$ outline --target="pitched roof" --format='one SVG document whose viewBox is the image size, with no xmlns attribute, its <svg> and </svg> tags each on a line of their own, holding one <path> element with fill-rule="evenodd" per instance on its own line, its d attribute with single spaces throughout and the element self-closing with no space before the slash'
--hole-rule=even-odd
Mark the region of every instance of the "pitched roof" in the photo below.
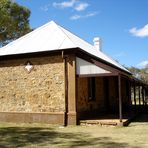
<svg viewBox="0 0 148 148">
<path fill-rule="evenodd" d="M 50 22 L 40 27 L 18 39 L 1 48 L 0 49 L 0 56 L 10 55 L 21 54 L 39 52 L 46 51 L 50 51 L 66 49 L 75 48 L 79 48 L 86 52 L 111 64 L 127 72 L 130 72 L 117 62 L 102 52 L 101 51 L 97 51 L 95 47 L 92 45 L 83 40 L 62 27 L 58 25 L 53 21 L 50 21 Z"/>
</svg>

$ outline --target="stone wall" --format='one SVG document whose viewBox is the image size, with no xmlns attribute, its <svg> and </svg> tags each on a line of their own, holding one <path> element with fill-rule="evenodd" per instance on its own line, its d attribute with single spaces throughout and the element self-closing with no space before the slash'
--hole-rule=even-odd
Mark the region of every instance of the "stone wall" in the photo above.
<svg viewBox="0 0 148 148">
<path fill-rule="evenodd" d="M 124 78 L 122 78 L 121 81 L 121 88 L 122 102 L 123 109 L 124 111 L 128 111 L 129 106 L 131 103 L 129 91 L 131 90 L 129 90 L 130 88 L 129 87 L 128 80 Z"/>
<path fill-rule="evenodd" d="M 109 77 L 109 96 L 108 94 L 109 98 L 109 102 L 110 110 L 113 111 L 118 111 L 118 105 L 119 101 L 118 96 L 118 78 L 116 77 Z"/>
<path fill-rule="evenodd" d="M 105 94 L 104 87 L 104 78 L 102 77 L 96 77 L 96 100 L 98 105 L 98 109 L 101 111 L 104 111 L 105 105 L 105 96 L 104 92 Z"/>
<path fill-rule="evenodd" d="M 77 78 L 77 97 L 78 95 L 77 100 L 77 110 L 78 112 L 90 110 L 89 109 L 88 94 L 88 78 Z"/>
<path fill-rule="evenodd" d="M 119 108 L 119 104 L 118 89 L 118 78 L 116 77 L 110 77 L 109 80 L 109 95 L 110 109 L 111 111 L 115 111 L 118 112 Z M 123 110 L 127 110 L 127 109 L 130 104 L 129 95 L 130 95 L 129 92 L 128 80 L 122 77 L 121 80 L 121 90 L 122 102 Z"/>
<path fill-rule="evenodd" d="M 97 100 L 89 101 L 88 96 L 88 78 L 78 78 L 77 83 L 78 87 L 77 91 L 78 90 L 77 107 L 78 112 L 91 111 L 95 110 L 96 112 L 96 110 L 101 111 L 104 109 L 104 99 L 103 82 L 103 78 L 99 77 L 97 77 L 96 79 L 95 77 L 96 85 L 96 99 Z"/>
<path fill-rule="evenodd" d="M 97 77 L 95 78 L 96 82 L 96 100 L 94 101 L 89 101 L 88 98 L 88 78 L 78 78 L 77 82 L 78 88 L 78 95 L 77 108 L 78 112 L 89 111 L 97 110 L 99 112 L 97 113 L 106 111 L 113 112 L 118 112 L 119 108 L 118 89 L 118 77 Z M 124 80 L 122 83 L 122 93 L 123 103 L 128 104 L 127 100 L 125 82 Z M 105 83 L 104 79 L 106 79 L 108 83 Z M 106 86 L 107 85 L 109 86 Z"/>
<path fill-rule="evenodd" d="M 0 108 L 0 112 L 63 112 L 65 111 L 65 107 L 64 84 L 64 65 L 61 56 L 49 56 L 49 57 L 27 58 L 20 59 L 2 60 L 0 62 L 0 102 L 1 106 Z M 32 71 L 30 73 L 25 69 L 25 65 L 28 60 L 32 63 L 33 67 Z"/>
</svg>

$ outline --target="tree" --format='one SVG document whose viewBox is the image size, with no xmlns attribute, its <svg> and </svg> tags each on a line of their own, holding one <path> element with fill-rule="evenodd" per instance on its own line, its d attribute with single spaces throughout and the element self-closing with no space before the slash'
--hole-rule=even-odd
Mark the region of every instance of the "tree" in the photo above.
<svg viewBox="0 0 148 148">
<path fill-rule="evenodd" d="M 131 67 L 127 68 L 135 77 L 139 79 L 148 84 L 148 66 L 145 66 L 145 68 L 139 69 L 140 68 Z"/>
<path fill-rule="evenodd" d="M 5 45 L 11 41 L 16 39 L 27 33 L 31 31 L 29 24 L 30 10 L 28 8 L 21 6 L 15 2 L 14 2 L 11 0 L 0 0 L 0 46 L 1 46 Z"/>
</svg>

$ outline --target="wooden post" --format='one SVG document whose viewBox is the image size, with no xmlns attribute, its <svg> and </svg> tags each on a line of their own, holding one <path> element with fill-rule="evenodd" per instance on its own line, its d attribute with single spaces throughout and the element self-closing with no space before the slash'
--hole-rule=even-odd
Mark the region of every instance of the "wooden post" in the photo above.
<svg viewBox="0 0 148 148">
<path fill-rule="evenodd" d="M 145 92 L 145 86 L 144 88 L 144 92 L 143 92 L 145 105 L 147 105 L 147 101 L 145 95 L 146 97 Z"/>
<path fill-rule="evenodd" d="M 128 79 L 126 80 L 127 86 L 127 90 L 126 88 L 128 95 L 128 111 L 131 111 L 130 107 L 132 106 L 131 93 L 131 84 L 129 80 Z"/>
<path fill-rule="evenodd" d="M 68 115 L 68 77 L 67 64 L 67 57 L 65 57 L 63 58 L 64 62 L 64 74 L 65 88 L 65 114 L 64 121 L 64 125 L 67 126 L 68 122 L 67 124 L 68 117 L 67 113 Z"/>
<path fill-rule="evenodd" d="M 130 81 L 129 83 L 129 97 L 130 105 L 132 105 L 132 101 L 131 92 L 132 86 Z"/>
<path fill-rule="evenodd" d="M 141 105 L 141 99 L 140 92 L 141 94 L 140 89 L 140 84 L 139 86 L 139 105 Z"/>
<path fill-rule="evenodd" d="M 70 125 L 76 125 L 77 123 L 77 119 L 76 104 L 76 60 L 75 55 L 69 55 L 68 59 L 67 60 L 68 79 L 68 115 L 67 113 L 68 118 L 67 121 L 68 119 L 67 124 Z"/>
<path fill-rule="evenodd" d="M 136 93 L 135 90 L 136 92 L 135 84 L 134 82 L 134 103 L 136 107 Z"/>
<path fill-rule="evenodd" d="M 121 89 L 121 77 L 122 76 L 118 75 L 118 87 L 119 101 L 119 118 L 121 124 L 122 122 L 122 102 Z"/>
<path fill-rule="evenodd" d="M 144 106 L 145 104 L 144 101 L 145 103 L 144 98 L 144 87 L 142 85 L 142 101 Z"/>
</svg>

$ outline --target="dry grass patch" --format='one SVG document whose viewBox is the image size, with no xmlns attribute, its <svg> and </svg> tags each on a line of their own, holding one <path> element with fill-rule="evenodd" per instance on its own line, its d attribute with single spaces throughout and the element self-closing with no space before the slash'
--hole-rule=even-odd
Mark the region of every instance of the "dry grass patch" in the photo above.
<svg viewBox="0 0 148 148">
<path fill-rule="evenodd" d="M 0 126 L 0 147 L 2 148 L 13 147 L 22 147 L 20 148 L 29 147 L 34 148 L 38 147 L 53 148 L 67 148 L 82 147 L 107 148 L 118 147 L 123 148 L 127 147 L 142 148 L 147 148 L 148 146 L 148 124 L 147 119 L 148 121 L 148 115 L 146 115 L 139 118 L 134 122 L 132 123 L 127 127 L 114 127 L 108 126 L 110 127 L 102 126 L 104 127 L 98 126 L 71 126 L 64 128 L 62 128 L 56 125 L 40 124 L 23 124 L 5 123 L 1 123 Z"/>
</svg>

